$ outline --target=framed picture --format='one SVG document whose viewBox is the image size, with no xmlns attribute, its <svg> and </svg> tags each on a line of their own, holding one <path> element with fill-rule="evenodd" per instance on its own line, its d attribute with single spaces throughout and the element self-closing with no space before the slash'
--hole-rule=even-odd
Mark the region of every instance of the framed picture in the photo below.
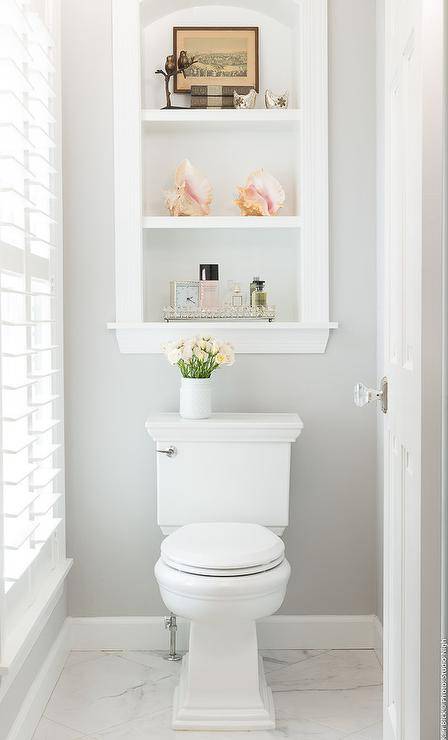
<svg viewBox="0 0 448 740">
<path fill-rule="evenodd" d="M 250 86 L 259 92 L 259 27 L 173 27 L 173 52 L 177 60 L 181 51 L 186 52 L 188 58 L 194 57 L 198 61 L 185 71 L 185 75 L 179 74 L 174 77 L 174 91 L 178 93 L 190 92 L 191 85 L 212 84 L 231 86 Z"/>
</svg>

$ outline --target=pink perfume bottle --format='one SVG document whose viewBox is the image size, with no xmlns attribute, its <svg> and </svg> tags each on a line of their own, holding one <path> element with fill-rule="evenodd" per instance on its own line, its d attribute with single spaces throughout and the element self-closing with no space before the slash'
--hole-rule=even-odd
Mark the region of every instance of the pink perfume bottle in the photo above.
<svg viewBox="0 0 448 740">
<path fill-rule="evenodd" d="M 200 307 L 203 309 L 217 309 L 219 306 L 219 266 L 216 264 L 201 264 L 199 274 L 200 281 L 199 285 L 200 289 Z"/>
</svg>

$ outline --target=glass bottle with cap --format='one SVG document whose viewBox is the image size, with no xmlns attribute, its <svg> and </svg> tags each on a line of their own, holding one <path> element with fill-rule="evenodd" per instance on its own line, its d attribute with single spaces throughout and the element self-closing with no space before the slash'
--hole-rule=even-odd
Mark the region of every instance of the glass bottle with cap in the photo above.
<svg viewBox="0 0 448 740">
<path fill-rule="evenodd" d="M 267 307 L 267 293 L 264 291 L 265 281 L 261 280 L 257 280 L 256 283 L 255 290 L 252 292 L 251 303 L 252 308 L 263 308 Z"/>
<path fill-rule="evenodd" d="M 219 306 L 219 268 L 218 264 L 200 264 L 199 274 L 200 284 L 200 306 L 204 309 L 217 309 Z"/>
<path fill-rule="evenodd" d="M 252 282 L 250 284 L 249 301 L 249 305 L 252 306 L 252 295 L 256 288 L 257 283 L 261 280 L 258 276 L 253 278 Z"/>
<path fill-rule="evenodd" d="M 232 307 L 236 308 L 244 306 L 243 305 L 243 297 L 239 283 L 235 283 L 231 300 Z"/>
</svg>

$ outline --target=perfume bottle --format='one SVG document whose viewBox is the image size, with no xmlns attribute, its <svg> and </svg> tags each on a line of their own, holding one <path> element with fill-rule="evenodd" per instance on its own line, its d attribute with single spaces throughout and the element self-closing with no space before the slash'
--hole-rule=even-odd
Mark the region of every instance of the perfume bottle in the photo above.
<svg viewBox="0 0 448 740">
<path fill-rule="evenodd" d="M 232 280 L 228 280 L 227 283 L 226 293 L 225 295 L 224 304 L 227 308 L 232 306 L 232 299 L 234 291 L 235 283 L 236 282 Z"/>
<path fill-rule="evenodd" d="M 257 284 L 260 280 L 260 278 L 255 276 L 250 284 L 249 297 L 249 305 L 252 306 L 252 295 L 253 293 L 256 289 Z"/>
<path fill-rule="evenodd" d="M 242 295 L 240 286 L 237 282 L 234 286 L 231 302 L 232 307 L 236 308 L 244 306 L 243 305 L 243 295 Z"/>
<path fill-rule="evenodd" d="M 201 308 L 206 309 L 217 309 L 219 306 L 219 266 L 216 264 L 200 264 L 199 276 L 200 304 Z"/>
<path fill-rule="evenodd" d="M 251 304 L 252 308 L 267 308 L 267 293 L 264 291 L 265 281 L 257 280 L 255 289 L 252 293 Z"/>
</svg>

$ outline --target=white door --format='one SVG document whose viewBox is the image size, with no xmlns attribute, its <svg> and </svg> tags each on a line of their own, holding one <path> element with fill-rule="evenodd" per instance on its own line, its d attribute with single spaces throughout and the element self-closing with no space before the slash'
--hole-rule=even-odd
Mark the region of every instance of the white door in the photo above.
<svg viewBox="0 0 448 740">
<path fill-rule="evenodd" d="M 435 46 L 440 44 L 441 18 L 434 0 L 384 0 L 384 201 L 383 268 L 383 373 L 387 382 L 376 392 L 359 385 L 355 390 L 355 400 L 360 406 L 377 397 L 383 404 L 384 494 L 384 584 L 383 655 L 384 689 L 383 740 L 437 740 L 437 668 L 435 654 L 427 646 L 437 645 L 439 634 L 428 635 L 429 622 L 436 626 L 437 594 L 427 589 L 430 578 L 429 567 L 437 573 L 436 548 L 432 546 L 438 538 L 437 506 L 431 508 L 432 521 L 427 515 L 429 499 L 437 500 L 436 475 L 432 478 L 433 487 L 428 486 L 431 470 L 437 468 L 438 412 L 436 402 L 428 417 L 426 385 L 437 382 L 438 368 L 431 376 L 431 362 L 436 365 L 439 359 L 437 341 L 431 348 L 428 328 L 440 321 L 441 281 L 436 269 L 428 291 L 427 269 L 442 252 L 442 242 L 437 242 L 435 222 L 440 215 L 434 205 L 441 196 L 441 174 L 431 167 L 437 160 L 438 133 L 440 128 L 437 85 L 442 68 L 442 57 L 437 58 Z M 434 434 L 434 460 L 427 460 L 428 437 L 427 418 Z M 442 161 L 441 145 L 438 157 Z"/>
<path fill-rule="evenodd" d="M 386 2 L 385 33 L 385 157 L 384 310 L 384 374 L 388 380 L 388 409 L 384 419 L 384 701 L 383 732 L 384 740 L 417 740 L 420 736 L 419 699 L 420 657 L 420 539 L 421 459 L 421 378 L 422 172 L 422 35 L 421 2 L 416 0 Z"/>
</svg>

